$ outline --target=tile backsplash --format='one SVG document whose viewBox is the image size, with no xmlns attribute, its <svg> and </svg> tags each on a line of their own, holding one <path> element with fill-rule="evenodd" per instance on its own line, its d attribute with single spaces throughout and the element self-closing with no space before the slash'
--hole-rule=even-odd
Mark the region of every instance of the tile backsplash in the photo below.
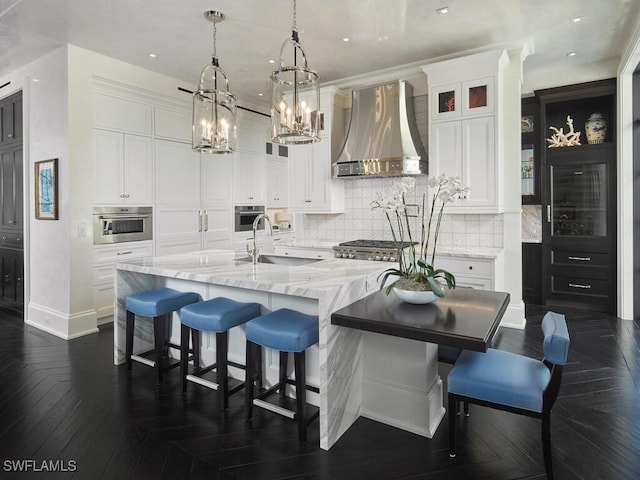
<svg viewBox="0 0 640 480">
<path fill-rule="evenodd" d="M 389 191 L 399 177 L 363 178 L 348 180 L 336 180 L 345 182 L 345 214 L 319 215 L 303 215 L 304 238 L 323 240 L 338 241 L 361 239 L 393 239 L 384 211 L 378 209 L 372 210 L 369 205 L 379 194 Z M 499 214 L 491 214 L 447 215 L 445 206 L 437 245 L 445 247 L 480 247 L 503 248 L 503 216 Z M 427 133 L 428 129 L 427 114 L 428 106 L 427 95 L 413 97 L 417 128 L 421 139 L 427 151 Z M 421 213 L 423 193 L 427 192 L 427 205 L 430 201 L 427 176 L 416 176 L 416 189 L 405 196 L 407 203 L 419 204 Z M 415 241 L 420 241 L 420 218 L 415 218 L 411 228 Z M 348 109 L 344 112 L 347 125 L 350 113 Z"/>
<path fill-rule="evenodd" d="M 379 194 L 391 189 L 398 177 L 389 177 L 385 178 L 368 178 L 345 180 L 345 213 L 326 215 L 303 215 L 304 238 L 337 241 L 361 239 L 392 239 L 391 232 L 384 212 L 379 209 L 372 210 L 369 205 Z M 442 247 L 480 247 L 503 248 L 503 216 L 499 214 L 491 214 L 447 215 L 445 206 L 438 243 Z M 406 203 L 419 204 L 422 212 L 422 195 L 427 191 L 427 208 L 429 208 L 428 176 L 417 176 L 416 181 L 416 188 L 406 196 Z M 411 228 L 416 241 L 420 241 L 420 219 L 416 218 Z"/>
</svg>

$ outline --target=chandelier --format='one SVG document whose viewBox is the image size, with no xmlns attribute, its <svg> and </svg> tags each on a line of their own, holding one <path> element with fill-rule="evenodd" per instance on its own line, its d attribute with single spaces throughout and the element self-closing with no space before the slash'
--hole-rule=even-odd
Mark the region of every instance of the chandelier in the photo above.
<svg viewBox="0 0 640 480">
<path fill-rule="evenodd" d="M 236 148 L 236 96 L 230 92 L 228 79 L 225 72 L 219 65 L 216 48 L 216 25 L 226 18 L 220 11 L 204 11 L 204 15 L 213 25 L 213 50 L 212 61 L 203 68 L 197 90 L 193 94 L 192 139 L 192 148 L 200 152 L 215 154 L 225 154 L 232 153 Z"/>
<path fill-rule="evenodd" d="M 293 21 L 291 37 L 286 39 L 280 50 L 278 69 L 271 73 L 271 125 L 270 132 L 272 142 L 280 144 L 303 144 L 316 142 L 320 140 L 320 113 L 319 76 L 315 71 L 308 67 L 307 58 L 300 43 L 296 23 L 296 0 L 293 0 Z M 286 65 L 286 58 L 293 63 Z"/>
</svg>

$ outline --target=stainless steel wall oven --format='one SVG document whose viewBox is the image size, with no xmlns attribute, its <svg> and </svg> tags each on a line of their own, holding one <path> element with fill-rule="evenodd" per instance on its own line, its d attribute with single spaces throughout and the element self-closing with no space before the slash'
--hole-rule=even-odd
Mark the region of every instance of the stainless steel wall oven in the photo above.
<svg viewBox="0 0 640 480">
<path fill-rule="evenodd" d="M 134 241 L 152 240 L 152 207 L 95 207 L 93 213 L 93 232 L 94 244 L 105 244 Z"/>
<path fill-rule="evenodd" d="M 235 232 L 239 232 L 252 231 L 253 222 L 257 216 L 265 212 L 264 206 L 260 205 L 258 206 L 252 205 L 250 206 L 235 206 Z M 264 222 L 262 219 L 257 227 L 260 230 L 264 229 Z"/>
</svg>

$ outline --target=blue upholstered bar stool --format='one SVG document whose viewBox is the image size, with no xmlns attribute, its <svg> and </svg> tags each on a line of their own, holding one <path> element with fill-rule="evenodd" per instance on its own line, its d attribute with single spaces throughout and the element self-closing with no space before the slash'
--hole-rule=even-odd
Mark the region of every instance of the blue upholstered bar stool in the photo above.
<svg viewBox="0 0 640 480">
<path fill-rule="evenodd" d="M 220 408 L 226 410 L 228 406 L 228 397 L 242 388 L 244 383 L 238 385 L 229 390 L 228 367 L 230 365 L 244 369 L 244 365 L 228 361 L 228 334 L 230 329 L 240 325 L 260 315 L 260 303 L 244 303 L 221 297 L 212 299 L 183 307 L 180 312 L 181 328 L 181 360 L 182 392 L 186 395 L 187 385 L 187 380 L 218 391 L 220 400 Z M 216 362 L 201 369 L 199 358 L 194 358 L 194 365 L 193 374 L 188 374 L 188 364 L 189 336 L 195 332 L 212 332 L 216 334 Z M 217 383 L 203 378 L 201 376 L 215 369 L 217 374 Z M 200 350 L 200 345 L 193 344 L 194 350 Z M 198 340 L 201 335 L 197 335 Z"/>
<path fill-rule="evenodd" d="M 301 444 L 307 441 L 307 425 L 319 416 L 319 411 L 307 418 L 306 389 L 319 392 L 318 388 L 306 385 L 305 356 L 305 350 L 318 342 L 319 336 L 318 316 L 307 315 L 290 309 L 280 309 L 247 322 L 246 327 L 246 337 L 247 341 L 246 354 L 247 379 L 256 379 L 256 364 L 261 370 L 261 346 L 280 351 L 279 382 L 275 385 L 254 398 L 254 381 L 246 382 L 245 400 L 246 418 L 251 420 L 253 404 L 296 420 L 298 425 L 298 437 Z M 287 384 L 294 385 L 296 393 L 296 412 L 292 411 L 280 406 L 264 401 L 267 397 L 278 391 L 284 397 Z M 290 352 L 294 353 L 294 364 L 295 382 L 287 377 L 287 359 Z"/>
<path fill-rule="evenodd" d="M 171 314 L 185 306 L 199 301 L 199 295 L 192 292 L 182 292 L 167 287 L 154 290 L 133 294 L 126 297 L 126 350 L 125 357 L 127 369 L 131 370 L 133 360 L 157 368 L 158 383 L 162 382 L 164 368 L 163 363 L 163 358 L 168 355 L 168 348 L 179 348 L 179 346 L 169 343 L 168 339 L 170 335 L 171 319 Z M 136 314 L 140 316 L 151 317 L 153 321 L 154 333 L 154 349 L 137 355 L 133 355 L 133 345 Z M 150 360 L 145 356 L 155 352 L 155 361 Z M 169 367 L 170 368 L 178 367 L 178 363 Z"/>
</svg>

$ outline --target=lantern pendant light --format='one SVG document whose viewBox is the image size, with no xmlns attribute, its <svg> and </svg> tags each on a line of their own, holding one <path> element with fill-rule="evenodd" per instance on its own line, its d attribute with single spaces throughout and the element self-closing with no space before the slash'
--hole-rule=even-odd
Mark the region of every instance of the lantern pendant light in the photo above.
<svg viewBox="0 0 640 480">
<path fill-rule="evenodd" d="M 236 96 L 230 92 L 228 79 L 225 72 L 219 65 L 216 49 L 216 25 L 225 19 L 224 15 L 217 11 L 207 11 L 203 14 L 213 25 L 213 50 L 212 61 L 203 68 L 197 90 L 193 94 L 192 141 L 192 148 L 202 153 L 223 154 L 232 153 L 236 148 Z"/>
<path fill-rule="evenodd" d="M 308 67 L 307 59 L 299 40 L 296 24 L 296 0 L 293 0 L 293 23 L 291 37 L 285 40 L 281 47 L 278 65 L 278 69 L 271 74 L 271 136 L 272 142 L 282 144 L 303 144 L 316 142 L 320 140 L 320 110 L 319 77 L 315 71 Z M 287 59 L 292 62 L 292 66 L 285 63 Z"/>
</svg>

